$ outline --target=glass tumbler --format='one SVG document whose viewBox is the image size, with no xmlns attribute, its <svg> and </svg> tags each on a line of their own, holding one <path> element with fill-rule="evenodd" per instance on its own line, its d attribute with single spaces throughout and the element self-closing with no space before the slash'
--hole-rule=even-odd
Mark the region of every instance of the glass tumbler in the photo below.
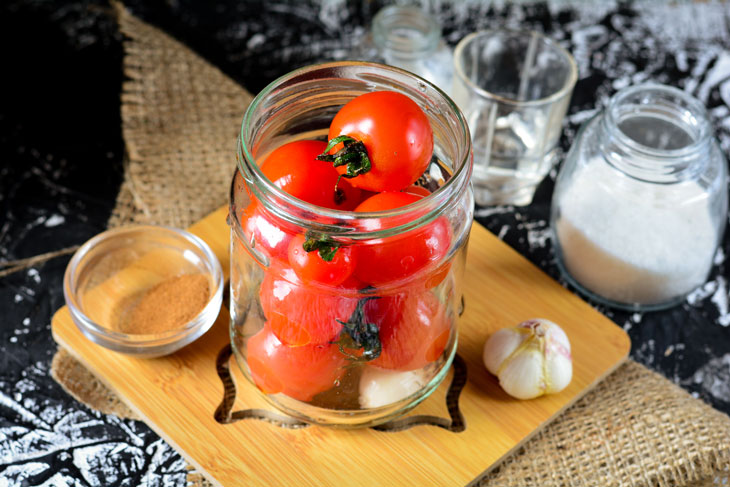
<svg viewBox="0 0 730 487">
<path fill-rule="evenodd" d="M 562 122 L 568 108 L 572 91 L 577 79 L 577 67 L 571 55 L 554 41 L 536 32 L 528 31 L 490 30 L 472 33 L 461 40 L 454 51 L 453 97 L 464 113 L 472 133 L 474 156 L 474 171 L 473 180 L 476 202 L 482 205 L 510 204 L 525 205 L 531 203 L 536 187 L 556 162 L 558 141 L 562 130 Z"/>
<path fill-rule="evenodd" d="M 230 297 L 232 347 L 240 370 L 279 410 L 306 422 L 337 427 L 359 427 L 380 424 L 411 409 L 435 389 L 447 373 L 458 344 L 456 326 L 462 303 L 461 281 L 464 270 L 467 241 L 473 214 L 473 198 L 470 181 L 472 167 L 469 132 L 461 113 L 449 98 L 429 83 L 401 69 L 373 63 L 341 62 L 310 66 L 291 72 L 266 87 L 253 101 L 244 116 L 238 146 L 238 169 L 234 175 L 230 198 L 231 252 Z M 285 193 L 264 176 L 259 166 L 271 151 L 288 142 L 313 139 L 326 140 L 329 124 L 341 106 L 362 93 L 386 89 L 406 94 L 422 108 L 433 128 L 434 150 L 430 165 L 418 182 L 429 194 L 412 204 L 392 210 L 364 213 L 327 209 L 304 202 Z M 339 249 L 351 247 L 356 265 L 353 277 L 337 285 L 301 281 L 288 263 L 288 252 L 293 240 L 308 237 L 335 242 Z M 392 263 L 409 268 L 407 273 L 393 272 Z"/>
<path fill-rule="evenodd" d="M 559 265 L 564 276 L 581 292 L 606 305 L 633 310 L 648 310 L 665 308 L 675 304 L 706 280 L 724 230 L 728 206 L 726 161 L 712 133 L 712 128 L 705 109 L 700 102 L 679 89 L 657 84 L 644 84 L 623 89 L 612 97 L 606 109 L 587 122 L 581 129 L 560 170 L 552 200 L 551 223 Z"/>
</svg>

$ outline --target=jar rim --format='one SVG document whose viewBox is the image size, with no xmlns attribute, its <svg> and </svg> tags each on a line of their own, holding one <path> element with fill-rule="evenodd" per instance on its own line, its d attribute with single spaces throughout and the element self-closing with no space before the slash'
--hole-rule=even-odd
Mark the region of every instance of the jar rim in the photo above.
<svg viewBox="0 0 730 487">
<path fill-rule="evenodd" d="M 454 71 L 463 83 L 480 96 L 502 104 L 514 106 L 539 106 L 553 103 L 562 98 L 571 94 L 578 79 L 578 69 L 575 60 L 568 50 L 562 47 L 558 42 L 538 31 L 534 30 L 496 29 L 487 29 L 471 33 L 461 39 L 454 50 Z M 516 100 L 486 90 L 475 84 L 466 74 L 460 59 L 463 51 L 471 41 L 479 37 L 493 36 L 497 34 L 511 36 L 520 36 L 529 35 L 534 36 L 560 53 L 568 62 L 570 71 L 563 86 L 556 92 L 546 97 L 534 100 Z"/>
<path fill-rule="evenodd" d="M 382 49 L 388 49 L 404 57 L 416 57 L 434 51 L 438 46 L 441 34 L 439 24 L 421 9 L 410 5 L 390 5 L 379 10 L 373 18 L 372 26 L 373 42 Z M 402 21 L 408 22 L 410 26 L 422 34 L 420 39 L 408 39 L 395 35 L 390 35 L 394 27 L 400 26 Z"/>
<path fill-rule="evenodd" d="M 673 161 L 694 155 L 703 150 L 712 136 L 711 124 L 706 109 L 702 103 L 688 93 L 675 87 L 653 82 L 649 82 L 625 88 L 619 91 L 611 97 L 607 106 L 605 119 L 609 129 L 625 147 L 653 160 L 659 159 L 667 161 L 667 165 L 673 165 Z M 629 135 L 620 128 L 620 121 L 642 113 L 634 107 L 622 120 L 622 107 L 633 98 L 638 98 L 641 94 L 645 96 L 637 103 L 644 108 L 657 105 L 651 105 L 647 102 L 652 98 L 664 98 L 664 107 L 671 110 L 682 109 L 687 113 L 683 116 L 676 112 L 674 119 L 681 119 L 683 128 L 693 125 L 695 129 L 692 135 L 692 142 L 676 149 L 664 149 L 649 146 L 638 141 Z M 669 97 L 674 97 L 679 103 L 670 101 Z"/>
<path fill-rule="evenodd" d="M 384 64 L 360 61 L 338 61 L 310 65 L 292 71 L 278 78 L 265 87 L 251 102 L 244 115 L 238 139 L 238 169 L 246 184 L 253 188 L 261 201 L 260 194 L 270 195 L 285 205 L 271 205 L 270 209 L 279 216 L 299 224 L 315 223 L 319 226 L 336 233 L 356 234 L 362 238 L 383 237 L 419 226 L 435 218 L 435 213 L 452 199 L 454 194 L 459 195 L 468 187 L 472 167 L 471 152 L 471 138 L 468 126 L 463 114 L 453 100 L 434 84 L 405 70 Z M 283 191 L 264 175 L 257 163 L 246 137 L 247 128 L 252 126 L 257 108 L 277 89 L 317 79 L 317 72 L 333 71 L 339 74 L 358 67 L 369 71 L 370 76 L 375 72 L 390 75 L 387 79 L 394 83 L 398 81 L 393 77 L 410 78 L 418 84 L 418 92 L 424 94 L 429 93 L 440 98 L 447 105 L 457 121 L 463 148 L 458 158 L 454 160 L 453 172 L 447 181 L 430 195 L 402 207 L 374 212 L 359 212 L 325 208 L 299 199 Z M 383 230 L 370 231 L 354 228 L 346 223 L 371 219 L 402 221 L 404 215 L 420 215 L 400 225 L 395 225 Z M 321 220 L 335 222 L 326 224 L 320 221 L 284 214 L 283 206 L 290 208 L 301 214 L 314 214 Z"/>
</svg>

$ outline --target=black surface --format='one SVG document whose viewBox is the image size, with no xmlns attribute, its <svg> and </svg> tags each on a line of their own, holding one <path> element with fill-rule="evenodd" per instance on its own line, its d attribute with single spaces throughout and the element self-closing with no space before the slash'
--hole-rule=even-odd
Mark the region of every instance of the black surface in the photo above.
<svg viewBox="0 0 730 487">
<path fill-rule="evenodd" d="M 122 41 L 108 5 L 102 2 L 8 1 L 0 3 L 0 35 L 2 75 L 0 79 L 0 263 L 79 244 L 104 229 L 121 181 L 123 150 L 119 111 Z M 142 423 L 101 415 L 70 399 L 49 376 L 50 361 L 56 347 L 50 335 L 50 316 L 63 305 L 62 276 L 69 257 L 65 256 L 0 279 L 0 485 L 184 485 L 184 461 Z M 730 44 L 728 7 L 700 4 L 690 14 L 669 10 L 676 7 L 593 6 L 549 8 L 545 5 L 496 7 L 473 5 L 456 7 L 436 2 L 446 41 L 453 46 L 465 33 L 481 28 L 504 26 L 539 29 L 560 40 L 575 56 L 581 69 L 561 146 L 567 150 L 580 123 L 621 86 L 649 79 L 689 90 L 707 105 L 726 155 L 730 146 L 730 68 L 725 67 Z M 197 1 L 147 2 L 136 0 L 127 3 L 134 13 L 178 37 L 254 93 L 276 77 L 298 66 L 327 59 L 342 59 L 361 39 L 381 3 L 365 1 L 343 5 L 336 2 L 230 1 L 213 4 Z M 705 288 L 694 293 L 693 298 L 667 311 L 638 314 L 598 308 L 630 333 L 633 344 L 631 356 L 728 414 L 730 410 L 730 318 L 727 307 L 728 274 L 723 255 L 730 254 L 730 239 L 725 236 L 722 253 Z M 546 229 L 554 171 L 539 187 L 534 204 L 524 208 L 501 207 L 478 209 L 479 221 L 552 276 L 559 278 Z"/>
</svg>

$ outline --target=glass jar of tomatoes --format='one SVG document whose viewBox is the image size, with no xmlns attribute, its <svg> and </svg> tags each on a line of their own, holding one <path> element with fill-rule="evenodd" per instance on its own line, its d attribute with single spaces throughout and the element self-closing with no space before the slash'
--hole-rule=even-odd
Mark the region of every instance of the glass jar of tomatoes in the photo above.
<svg viewBox="0 0 730 487">
<path fill-rule="evenodd" d="M 231 188 L 229 221 L 231 228 L 230 308 L 232 345 L 238 366 L 279 410 L 309 423 L 340 427 L 373 426 L 410 410 L 435 389 L 447 374 L 457 346 L 456 324 L 463 306 L 461 283 L 473 210 L 473 197 L 470 182 L 472 167 L 470 138 L 466 122 L 456 105 L 439 89 L 404 70 L 374 63 L 341 62 L 310 66 L 291 72 L 266 87 L 253 101 L 244 115 L 238 146 L 238 167 Z M 388 92 L 384 99 L 368 98 L 364 109 L 347 115 L 365 132 L 377 125 L 369 152 L 382 151 L 372 170 L 390 164 L 387 175 L 363 189 L 357 180 L 332 176 L 332 162 L 314 161 L 316 154 L 323 152 L 336 115 L 350 101 L 371 92 Z M 424 141 L 407 139 L 407 144 L 424 142 L 428 148 L 424 169 L 398 150 L 398 137 L 411 137 L 412 127 L 401 126 L 394 117 L 377 118 L 378 112 L 401 103 L 393 93 L 404 95 L 422 111 L 430 128 Z M 418 166 L 417 183 L 404 188 L 387 187 L 395 178 L 407 185 L 408 177 L 398 173 Z"/>
</svg>

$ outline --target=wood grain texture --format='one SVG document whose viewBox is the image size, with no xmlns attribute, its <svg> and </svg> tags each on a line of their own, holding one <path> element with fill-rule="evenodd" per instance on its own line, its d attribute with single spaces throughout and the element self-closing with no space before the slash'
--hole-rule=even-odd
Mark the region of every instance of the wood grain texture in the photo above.
<svg viewBox="0 0 730 487">
<path fill-rule="evenodd" d="M 138 359 L 111 352 L 87 340 L 75 327 L 65 306 L 55 314 L 52 324 L 54 338 L 123 398 L 152 428 L 218 485 L 235 486 L 310 485 L 332 486 L 467 485 L 516 448 L 618 366 L 627 357 L 631 343 L 623 330 L 564 288 L 476 223 L 471 232 L 464 285 L 466 308 L 459 325 L 459 352 L 468 365 L 468 381 L 459 401 L 468 427 L 461 434 L 423 425 L 403 432 L 390 433 L 371 430 L 339 430 L 317 427 L 289 430 L 256 420 L 220 425 L 212 417 L 224 390 L 216 374 L 215 357 L 228 340 L 228 314 L 225 308 L 210 331 L 196 342 L 171 356 L 154 359 Z M 571 340 L 575 374 L 569 387 L 561 393 L 524 402 L 508 397 L 482 365 L 481 353 L 484 342 L 491 331 L 535 317 L 547 318 L 562 325 Z M 227 210 L 223 207 L 190 229 L 211 245 L 227 274 L 229 230 L 225 222 Z M 232 365 L 239 392 L 234 409 L 272 408 Z M 447 416 L 444 398 L 449 376 L 437 391 L 411 413 Z"/>
</svg>

